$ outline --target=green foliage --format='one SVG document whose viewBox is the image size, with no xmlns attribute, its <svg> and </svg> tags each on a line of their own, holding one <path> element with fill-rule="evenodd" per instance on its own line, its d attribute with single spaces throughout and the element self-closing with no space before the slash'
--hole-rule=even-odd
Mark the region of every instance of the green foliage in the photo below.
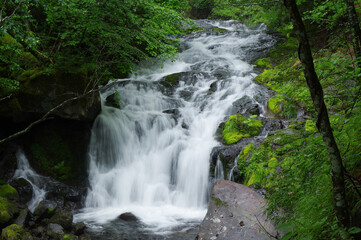
<svg viewBox="0 0 361 240">
<path fill-rule="evenodd" d="M 257 135 L 261 132 L 260 131 L 263 126 L 262 122 L 259 120 L 255 120 L 252 118 L 247 118 L 241 115 L 234 115 L 230 116 L 228 121 L 224 124 L 222 133 L 223 139 L 227 145 L 229 145 L 237 142 L 243 138 Z"/>
<path fill-rule="evenodd" d="M 90 63 L 95 67 L 94 71 L 103 73 L 95 77 L 107 80 L 113 76 L 118 77 L 130 72 L 139 61 L 155 57 L 162 59 L 174 58 L 177 52 L 178 40 L 174 36 L 183 32 L 182 26 L 184 18 L 178 13 L 189 8 L 186 0 L 170 0 L 166 1 L 152 0 L 120 1 L 113 0 L 107 1 L 85 0 L 48 1 L 40 0 L 38 1 L 5 1 L 3 7 L 6 20 L 2 22 L 0 35 L 6 44 L 0 45 L 0 63 L 9 64 L 8 68 L 21 70 L 21 66 L 10 56 L 20 55 L 22 51 L 30 50 L 37 53 L 36 57 L 42 64 L 49 65 L 64 71 Z"/>
</svg>

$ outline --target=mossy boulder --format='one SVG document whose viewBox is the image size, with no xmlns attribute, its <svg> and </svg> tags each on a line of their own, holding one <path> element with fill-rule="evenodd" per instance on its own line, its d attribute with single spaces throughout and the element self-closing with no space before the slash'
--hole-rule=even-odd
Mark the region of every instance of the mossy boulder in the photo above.
<svg viewBox="0 0 361 240">
<path fill-rule="evenodd" d="M 33 238 L 30 233 L 25 231 L 21 226 L 14 224 L 11 225 L 3 229 L 1 235 L 1 239 L 4 240 L 32 240 Z"/>
<path fill-rule="evenodd" d="M 19 208 L 12 202 L 2 197 L 0 197 L 0 226 L 2 226 L 10 222 L 10 220 L 14 219 L 19 213 Z"/>
<path fill-rule="evenodd" d="M 281 113 L 282 112 L 283 104 L 285 100 L 279 95 L 275 95 L 269 99 L 267 103 L 268 103 L 268 107 L 272 113 L 277 115 Z"/>
<path fill-rule="evenodd" d="M 168 75 L 161 80 L 160 83 L 167 88 L 172 88 L 178 85 L 179 81 L 180 81 L 180 77 L 185 73 L 181 72 L 179 73 L 175 73 Z"/>
<path fill-rule="evenodd" d="M 55 202 L 47 200 L 42 200 L 35 209 L 33 215 L 35 216 L 40 220 L 44 218 L 49 218 L 53 216 L 58 206 Z"/>
<path fill-rule="evenodd" d="M 3 184 L 5 185 L 0 185 L 0 197 L 2 197 L 12 201 L 18 201 L 19 199 L 19 195 L 16 189 L 11 186 L 7 184 Z"/>
<path fill-rule="evenodd" d="M 73 215 L 71 211 L 67 210 L 61 210 L 61 211 L 57 213 L 52 217 L 50 219 L 49 223 L 55 223 L 60 225 L 66 230 L 71 230 L 72 228 L 73 219 Z"/>
<path fill-rule="evenodd" d="M 235 143 L 241 140 L 242 138 L 254 136 L 258 135 L 263 126 L 262 122 L 260 120 L 256 120 L 252 118 L 248 118 L 242 115 L 239 114 L 230 116 L 228 121 L 224 124 L 222 133 L 222 137 L 225 143 L 228 145 Z"/>
</svg>

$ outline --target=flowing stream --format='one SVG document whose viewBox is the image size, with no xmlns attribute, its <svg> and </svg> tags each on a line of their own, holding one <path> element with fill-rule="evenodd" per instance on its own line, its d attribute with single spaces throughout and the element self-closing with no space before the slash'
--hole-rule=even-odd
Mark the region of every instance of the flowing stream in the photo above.
<svg viewBox="0 0 361 240">
<path fill-rule="evenodd" d="M 266 28 L 262 25 L 255 29 L 249 29 L 244 25 L 234 21 L 219 21 L 201 20 L 196 23 L 205 30 L 181 38 L 182 49 L 178 59 L 173 62 L 168 62 L 161 68 L 156 66 L 140 68 L 134 76 L 118 81 L 101 94 L 103 104 L 101 113 L 94 122 L 89 150 L 89 177 L 90 187 L 86 200 L 86 207 L 75 215 L 75 221 L 84 221 L 92 228 L 94 239 L 123 239 L 194 239 L 197 226 L 206 214 L 208 198 L 211 186 L 210 171 L 215 172 L 218 178 L 223 178 L 222 166 L 210 170 L 210 154 L 213 148 L 219 144 L 215 138 L 215 133 L 219 125 L 230 112 L 233 102 L 248 94 L 260 106 L 264 106 L 255 96 L 261 91 L 259 86 L 252 81 L 256 75 L 250 62 L 264 56 L 266 52 L 275 42 L 274 38 L 266 33 Z M 129 212 L 133 213 L 140 221 L 128 222 L 118 219 L 119 215 Z M 115 97 L 119 99 L 119 108 L 110 106 L 107 99 Z M 172 78 L 179 81 L 172 86 L 165 81 Z M 220 33 L 211 30 L 217 27 L 228 31 Z"/>
</svg>

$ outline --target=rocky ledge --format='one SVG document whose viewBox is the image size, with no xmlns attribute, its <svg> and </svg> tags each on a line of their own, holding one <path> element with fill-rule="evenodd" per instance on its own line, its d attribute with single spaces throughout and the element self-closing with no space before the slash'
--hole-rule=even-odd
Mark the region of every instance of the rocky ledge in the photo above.
<svg viewBox="0 0 361 240">
<path fill-rule="evenodd" d="M 196 239 L 201 240 L 262 240 L 271 239 L 279 236 L 279 234 L 272 223 L 264 214 L 266 201 L 254 190 L 246 186 L 229 181 L 223 180 L 218 180 L 213 187 L 209 203 L 208 211 L 205 218 L 201 224 L 199 232 Z"/>
</svg>

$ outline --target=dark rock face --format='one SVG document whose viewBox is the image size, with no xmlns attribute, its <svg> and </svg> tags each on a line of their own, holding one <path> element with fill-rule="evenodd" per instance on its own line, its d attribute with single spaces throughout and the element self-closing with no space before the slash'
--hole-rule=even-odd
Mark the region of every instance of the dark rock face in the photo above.
<svg viewBox="0 0 361 240">
<path fill-rule="evenodd" d="M 232 108 L 230 112 L 231 115 L 238 114 L 243 114 L 245 113 L 251 115 L 259 115 L 261 112 L 259 105 L 257 104 L 255 100 L 250 97 L 246 95 L 236 101 L 232 104 Z"/>
<path fill-rule="evenodd" d="M 52 177 L 61 182 L 74 186 L 86 186 L 87 182 L 87 175 L 86 171 L 87 167 L 87 152 L 88 144 L 90 140 L 91 126 L 91 122 L 85 122 L 69 120 L 62 120 L 58 120 L 48 121 L 34 128 L 25 136 L 21 140 L 21 144 L 26 155 L 29 160 L 31 166 L 38 172 L 44 175 Z"/>
<path fill-rule="evenodd" d="M 201 240 L 265 240 L 271 238 L 265 233 L 260 224 L 271 234 L 274 236 L 278 236 L 274 226 L 263 214 L 264 211 L 265 201 L 257 192 L 243 185 L 228 181 L 222 180 L 218 180 L 213 187 L 210 199 L 207 215 L 201 224 L 199 232 L 196 239 Z"/>
</svg>

